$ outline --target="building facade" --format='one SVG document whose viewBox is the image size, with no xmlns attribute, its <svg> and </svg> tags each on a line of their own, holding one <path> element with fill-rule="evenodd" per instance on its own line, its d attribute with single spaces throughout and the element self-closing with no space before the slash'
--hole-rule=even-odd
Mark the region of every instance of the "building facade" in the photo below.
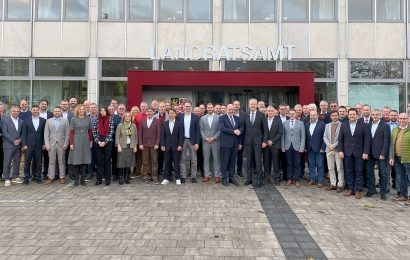
<svg viewBox="0 0 410 260">
<path fill-rule="evenodd" d="M 353 105 L 357 102 L 368 103 L 375 107 L 386 105 L 403 111 L 409 99 L 409 0 L 0 0 L 1 15 L 0 70 L 0 101 L 10 105 L 24 98 L 35 104 L 42 98 L 48 98 L 53 107 L 63 98 L 78 97 L 82 102 L 86 99 L 106 105 L 112 97 L 127 102 L 127 70 L 199 70 L 222 71 L 303 71 L 310 70 L 315 72 L 315 101 L 338 99 L 341 104 Z M 143 99 L 148 101 L 153 98 L 166 99 L 177 97 L 190 99 L 196 102 L 214 101 L 224 103 L 237 99 L 245 100 L 252 96 L 272 104 L 283 102 L 295 103 L 299 100 L 296 93 L 289 88 L 271 90 L 264 88 L 236 88 L 220 91 L 210 91 L 205 87 L 181 88 L 175 87 L 167 90 L 153 86 L 144 90 Z"/>
</svg>

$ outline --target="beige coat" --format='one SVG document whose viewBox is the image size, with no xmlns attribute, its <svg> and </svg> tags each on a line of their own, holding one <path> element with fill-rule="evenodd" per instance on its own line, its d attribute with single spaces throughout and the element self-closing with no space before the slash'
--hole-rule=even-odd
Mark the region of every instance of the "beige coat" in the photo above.
<svg viewBox="0 0 410 260">
<path fill-rule="evenodd" d="M 122 123 L 120 123 L 117 128 L 116 131 L 115 142 L 116 146 L 120 144 L 121 148 L 125 148 L 127 145 L 127 131 L 125 125 Z M 138 140 L 137 129 L 134 123 L 132 123 L 131 128 L 131 138 L 130 147 L 132 148 L 137 147 L 138 143 Z"/>
</svg>

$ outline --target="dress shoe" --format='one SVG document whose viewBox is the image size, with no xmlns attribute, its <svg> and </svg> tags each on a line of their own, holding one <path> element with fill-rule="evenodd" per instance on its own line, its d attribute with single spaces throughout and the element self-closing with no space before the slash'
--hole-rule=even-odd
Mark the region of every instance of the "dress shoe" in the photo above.
<svg viewBox="0 0 410 260">
<path fill-rule="evenodd" d="M 335 186 L 331 186 L 327 189 L 330 191 L 337 190 L 337 187 Z"/>
<path fill-rule="evenodd" d="M 45 183 L 45 185 L 49 185 L 53 183 L 55 181 L 52 179 L 48 179 Z"/>
<path fill-rule="evenodd" d="M 245 180 L 244 186 L 247 186 L 253 183 L 252 182 L 251 180 L 247 180 L 246 182 Z"/>
<path fill-rule="evenodd" d="M 238 171 L 237 174 L 239 177 L 243 178 L 244 176 L 242 172 L 243 171 Z"/>
<path fill-rule="evenodd" d="M 225 186 L 229 186 L 229 183 L 227 179 L 223 179 L 222 181 L 222 185 Z"/>
<path fill-rule="evenodd" d="M 319 188 L 323 188 L 323 184 L 319 182 L 317 184 L 318 189 Z"/>
<path fill-rule="evenodd" d="M 38 184 L 42 184 L 44 182 L 40 179 L 37 179 L 36 182 Z"/>
<path fill-rule="evenodd" d="M 209 177 L 207 176 L 206 175 L 203 179 L 203 182 L 208 182 L 209 181 Z"/>
<path fill-rule="evenodd" d="M 101 184 L 102 184 L 102 180 L 97 180 L 95 184 L 95 186 L 97 186 Z"/>
<path fill-rule="evenodd" d="M 43 180 L 47 180 L 48 178 L 47 174 L 44 175 L 43 173 L 43 178 L 42 176 Z M 33 181 L 34 181 L 34 180 L 33 179 Z"/>
<path fill-rule="evenodd" d="M 236 186 L 239 186 L 238 180 L 237 182 L 235 179 L 231 179 L 230 181 L 229 179 L 229 183 L 231 183 Z"/>
<path fill-rule="evenodd" d="M 303 180 L 307 180 L 309 178 L 305 175 L 301 175 L 303 176 L 301 177 Z"/>
<path fill-rule="evenodd" d="M 65 178 L 60 178 L 60 182 L 61 184 L 65 184 L 66 182 Z"/>
<path fill-rule="evenodd" d="M 185 178 L 181 178 L 180 182 L 181 180 L 181 183 L 185 183 L 186 181 L 186 179 Z"/>
<path fill-rule="evenodd" d="M 346 197 L 355 195 L 353 191 L 348 191 L 344 193 L 344 197 L 345 195 Z"/>
<path fill-rule="evenodd" d="M 221 181 L 220 177 L 215 177 L 215 183 L 217 184 L 221 182 Z"/>
<path fill-rule="evenodd" d="M 338 187 L 336 191 L 337 193 L 341 193 L 342 192 L 342 188 L 340 187 Z"/>
<path fill-rule="evenodd" d="M 107 181 L 105 181 L 105 186 L 109 186 L 110 185 L 110 181 L 105 180 Z"/>
<path fill-rule="evenodd" d="M 114 175 L 112 179 L 114 182 L 117 181 L 118 181 L 118 175 Z M 140 176 L 141 176 L 141 175 L 140 174 Z"/>
<path fill-rule="evenodd" d="M 368 192 L 367 192 L 365 196 L 366 197 L 370 198 L 371 197 L 375 194 L 374 193 Z"/>
<path fill-rule="evenodd" d="M 396 189 L 396 185 L 394 180 L 393 183 L 391 187 L 393 188 L 391 189 Z"/>
<path fill-rule="evenodd" d="M 307 186 L 311 186 L 315 185 L 315 183 L 311 181 L 308 181 L 306 185 Z"/>
<path fill-rule="evenodd" d="M 381 200 L 386 201 L 387 199 L 387 195 L 383 194 L 382 196 L 381 194 Z"/>
<path fill-rule="evenodd" d="M 290 180 L 288 180 L 286 186 L 291 186 L 292 185 L 292 181 Z"/>
<path fill-rule="evenodd" d="M 398 196 L 395 198 L 391 200 L 395 202 L 400 202 L 407 201 L 407 199 L 402 196 Z"/>
<path fill-rule="evenodd" d="M 355 195 L 356 200 L 357 199 L 361 199 L 362 197 L 362 196 L 361 192 L 356 192 Z"/>
<path fill-rule="evenodd" d="M 196 178 L 191 178 L 191 182 L 193 183 L 197 183 L 197 182 Z"/>
<path fill-rule="evenodd" d="M 275 186 L 280 186 L 280 180 L 275 180 L 274 182 Z"/>
<path fill-rule="evenodd" d="M 23 182 L 24 185 L 29 185 L 29 180 L 27 179 L 26 178 Z"/>
<path fill-rule="evenodd" d="M 298 189 L 299 188 L 302 186 L 301 182 L 296 182 L 295 185 Z"/>
</svg>

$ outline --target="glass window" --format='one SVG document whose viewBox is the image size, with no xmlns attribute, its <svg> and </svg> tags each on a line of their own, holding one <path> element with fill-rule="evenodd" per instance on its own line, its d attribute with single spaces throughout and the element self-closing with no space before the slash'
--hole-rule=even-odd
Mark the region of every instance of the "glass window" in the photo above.
<svg viewBox="0 0 410 260">
<path fill-rule="evenodd" d="M 29 76 L 29 60 L 27 59 L 0 59 L 0 76 Z"/>
<path fill-rule="evenodd" d="M 3 0 L 0 0 L 0 20 L 2 18 L 3 14 Z"/>
<path fill-rule="evenodd" d="M 30 100 L 30 81 L 26 80 L 22 81 L 18 80 L 0 80 L 0 102 L 2 102 L 6 105 L 4 106 L 9 109 L 14 104 L 19 104 L 20 100 L 24 99 L 26 100 Z"/>
<path fill-rule="evenodd" d="M 189 20 L 210 21 L 211 19 L 211 6 L 212 1 L 210 0 L 189 0 L 188 5 L 188 18 Z"/>
<path fill-rule="evenodd" d="M 283 11 L 283 20 L 307 20 L 307 9 L 308 3 L 307 5 L 307 0 L 283 0 L 283 6 L 284 4 Z"/>
<path fill-rule="evenodd" d="M 41 76 L 62 77 L 85 77 L 86 65 L 85 60 L 52 60 L 46 59 L 48 60 L 35 60 L 35 76 Z"/>
<path fill-rule="evenodd" d="M 327 101 L 333 100 L 337 100 L 337 91 L 336 82 L 315 82 L 314 90 L 315 102 L 317 104 L 318 104 L 323 100 L 329 100 Z"/>
<path fill-rule="evenodd" d="M 68 99 L 72 97 L 76 97 L 78 99 L 78 103 L 81 103 L 87 99 L 87 81 L 76 81 L 46 80 L 39 80 L 37 81 L 33 81 L 33 104 L 38 104 L 39 100 L 46 99 L 50 102 L 49 107 L 53 107 L 59 105 L 62 99 Z"/>
<path fill-rule="evenodd" d="M 225 21 L 242 21 L 247 20 L 248 15 L 247 8 L 247 0 L 224 0 L 223 5 L 223 16 Z"/>
<path fill-rule="evenodd" d="M 49 20 L 55 20 L 60 19 L 61 4 L 61 0 L 38 0 L 37 3 L 37 17 L 38 19 Z"/>
<path fill-rule="evenodd" d="M 276 62 L 268 61 L 225 61 L 225 71 L 275 71 L 276 69 Z"/>
<path fill-rule="evenodd" d="M 9 19 L 15 19 L 28 20 L 30 17 L 30 0 L 7 0 L 7 16 L 5 16 Z"/>
<path fill-rule="evenodd" d="M 283 61 L 282 64 L 282 70 L 285 71 L 314 71 L 315 73 L 315 78 L 335 78 L 335 65 L 334 61 Z"/>
<path fill-rule="evenodd" d="M 402 19 L 402 10 L 401 12 L 402 5 L 402 1 L 400 0 L 376 0 L 377 2 L 377 20 L 388 21 L 398 21 Z"/>
<path fill-rule="evenodd" d="M 152 61 L 148 60 L 103 60 L 102 63 L 102 77 L 127 77 L 127 73 L 129 69 L 138 70 L 152 70 Z"/>
<path fill-rule="evenodd" d="M 192 71 L 199 71 L 197 70 L 204 71 L 209 71 L 209 61 L 180 61 L 164 60 L 160 60 L 160 69 L 163 70 L 178 70 L 187 71 L 185 70 Z"/>
<path fill-rule="evenodd" d="M 311 0 L 311 19 L 314 20 L 336 20 L 336 4 L 335 0 Z"/>
<path fill-rule="evenodd" d="M 197 105 L 202 104 L 213 103 L 213 104 L 217 103 L 222 104 L 224 103 L 224 99 L 225 93 L 223 92 L 219 92 L 201 91 L 197 91 L 196 93 L 196 97 Z"/>
<path fill-rule="evenodd" d="M 124 0 L 101 0 L 101 7 L 100 16 L 102 20 L 120 20 L 124 19 Z"/>
<path fill-rule="evenodd" d="M 65 19 L 74 20 L 86 20 L 88 19 L 89 7 L 89 0 L 68 0 L 70 1 L 65 1 Z"/>
<path fill-rule="evenodd" d="M 389 106 L 394 109 L 400 111 L 404 111 L 405 105 L 405 90 L 404 83 L 389 83 L 367 82 L 361 82 L 359 83 L 350 83 L 348 91 L 349 105 L 354 105 L 359 102 L 368 104 L 374 108 L 381 108 L 384 106 Z"/>
<path fill-rule="evenodd" d="M 373 14 L 372 4 L 373 0 L 349 0 L 348 3 L 348 12 L 349 20 L 354 21 L 354 20 L 359 21 L 363 21 L 372 20 L 373 18 L 372 12 Z"/>
<path fill-rule="evenodd" d="M 251 0 L 252 6 L 252 20 L 257 21 L 273 21 L 275 18 L 275 0 L 253 0 L 252 2 Z"/>
<path fill-rule="evenodd" d="M 351 61 L 351 78 L 354 79 L 402 79 L 403 77 L 403 61 Z"/>
<path fill-rule="evenodd" d="M 102 105 L 108 105 L 112 99 L 117 99 L 119 103 L 123 103 L 126 104 L 127 100 L 127 81 L 100 81 L 99 88 L 99 104 Z"/>
<path fill-rule="evenodd" d="M 183 20 L 183 0 L 160 0 L 160 9 L 159 16 L 160 20 L 167 21 Z"/>
<path fill-rule="evenodd" d="M 152 14 L 153 16 L 152 9 L 152 0 L 129 0 L 129 19 L 132 20 L 152 20 Z"/>
</svg>

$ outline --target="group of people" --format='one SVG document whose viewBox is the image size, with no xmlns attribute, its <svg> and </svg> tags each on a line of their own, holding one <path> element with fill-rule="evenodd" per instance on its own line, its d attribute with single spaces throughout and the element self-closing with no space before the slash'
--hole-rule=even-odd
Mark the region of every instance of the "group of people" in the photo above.
<svg viewBox="0 0 410 260">
<path fill-rule="evenodd" d="M 119 184 L 129 183 L 131 178 L 142 175 L 145 182 L 165 185 L 174 180 L 179 186 L 189 178 L 195 184 L 201 173 L 203 182 L 209 182 L 213 176 L 215 183 L 240 185 L 234 176 L 245 177 L 242 171 L 244 158 L 246 158 L 246 179 L 244 185 L 254 184 L 259 187 L 269 182 L 279 185 L 283 178 L 288 186 L 293 184 L 298 188 L 302 186 L 301 179 L 307 179 L 307 186 L 323 187 L 327 172 L 331 182 L 328 190 L 340 193 L 346 188 L 344 196 L 354 196 L 359 200 L 362 196 L 363 187 L 367 186 L 367 198 L 377 194 L 375 168 L 377 164 L 381 200 L 386 200 L 391 187 L 397 191 L 396 201 L 408 202 L 408 190 L 410 166 L 410 145 L 409 114 L 397 112 L 386 106 L 381 109 L 372 108 L 368 105 L 357 104 L 353 107 L 339 106 L 338 101 L 321 101 L 318 109 L 315 104 L 290 106 L 282 103 L 277 109 L 253 98 L 248 101 L 248 112 L 242 112 L 239 100 L 227 105 L 209 103 L 194 107 L 190 101 L 173 106 L 168 102 L 160 102 L 154 98 L 149 106 L 145 101 L 128 112 L 125 105 L 113 99 L 109 106 L 97 108 L 97 104 L 86 101 L 79 105 L 74 97 L 48 111 L 48 101 L 43 99 L 29 110 L 25 100 L 11 107 L 9 116 L 4 115 L 4 105 L 0 104 L 1 139 L 3 148 L 0 153 L 2 176 L 6 186 L 16 183 L 29 184 L 30 180 L 48 185 L 59 179 L 61 183 L 66 183 L 65 172 L 69 173 L 76 186 L 90 180 L 96 170 L 96 185 L 111 183 L 118 180 Z M 24 154 L 24 179 L 19 178 L 20 160 Z M 305 176 L 306 160 L 309 174 Z"/>
</svg>

